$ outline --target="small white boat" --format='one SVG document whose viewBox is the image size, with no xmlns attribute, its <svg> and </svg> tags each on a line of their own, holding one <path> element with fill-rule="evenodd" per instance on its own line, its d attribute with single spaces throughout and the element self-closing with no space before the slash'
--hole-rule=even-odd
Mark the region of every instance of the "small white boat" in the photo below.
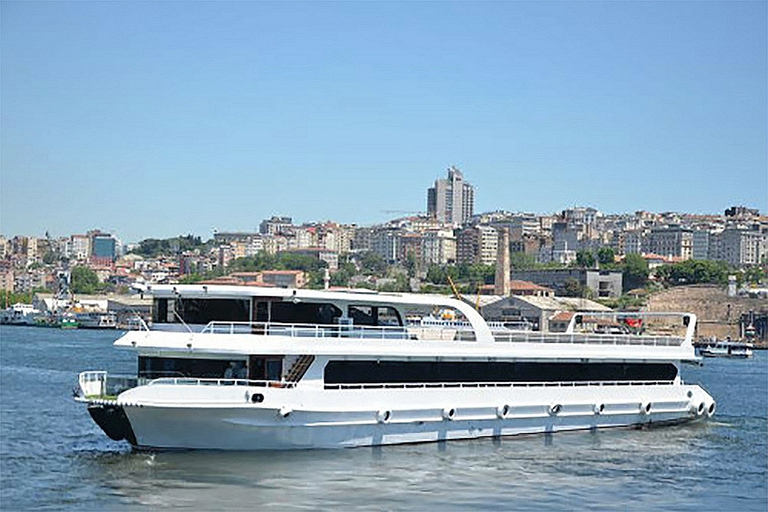
<svg viewBox="0 0 768 512">
<path fill-rule="evenodd" d="M 753 353 L 752 351 L 753 347 L 750 343 L 727 340 L 723 341 L 719 341 L 713 345 L 700 348 L 700 354 L 705 357 L 720 357 L 743 358 L 747 358 L 752 357 Z"/>
</svg>

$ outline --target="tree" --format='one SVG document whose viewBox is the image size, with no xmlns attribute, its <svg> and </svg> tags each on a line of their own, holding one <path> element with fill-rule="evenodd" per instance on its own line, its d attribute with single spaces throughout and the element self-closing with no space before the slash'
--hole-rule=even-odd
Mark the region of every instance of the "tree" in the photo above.
<svg viewBox="0 0 768 512">
<path fill-rule="evenodd" d="M 98 275 L 93 270 L 85 266 L 80 265 L 74 267 L 71 272 L 71 281 L 70 288 L 73 293 L 82 294 L 93 294 L 99 291 L 104 287 L 99 283 Z"/>
<path fill-rule="evenodd" d="M 597 252 L 597 260 L 601 266 L 610 266 L 614 265 L 614 260 L 615 254 L 613 249 L 609 247 L 600 247 Z"/>
<path fill-rule="evenodd" d="M 727 277 L 731 273 L 731 269 L 727 263 L 722 261 L 698 260 L 688 260 L 670 265 L 664 265 L 656 270 L 656 274 L 661 280 L 670 285 L 674 286 L 678 285 L 707 283 L 723 285 L 727 283 Z"/>
<path fill-rule="evenodd" d="M 365 273 L 375 275 L 381 275 L 385 273 L 388 265 L 382 256 L 373 252 L 367 252 L 362 254 L 360 260 L 360 266 Z"/>
<path fill-rule="evenodd" d="M 528 270 L 536 268 L 538 264 L 535 256 L 522 252 L 511 252 L 510 255 L 510 268 L 517 270 Z"/>
<path fill-rule="evenodd" d="M 567 297 L 586 297 L 587 293 L 587 287 L 576 279 L 574 278 L 567 278 L 564 283 L 563 288 L 563 295 Z"/>
<path fill-rule="evenodd" d="M 626 255 L 622 267 L 624 292 L 634 289 L 645 287 L 648 281 L 649 271 L 647 261 L 639 254 L 631 253 Z"/>
<path fill-rule="evenodd" d="M 585 268 L 590 268 L 594 267 L 595 263 L 595 259 L 594 254 L 590 251 L 586 250 L 582 250 L 577 252 L 576 257 L 576 263 L 578 267 Z"/>
</svg>

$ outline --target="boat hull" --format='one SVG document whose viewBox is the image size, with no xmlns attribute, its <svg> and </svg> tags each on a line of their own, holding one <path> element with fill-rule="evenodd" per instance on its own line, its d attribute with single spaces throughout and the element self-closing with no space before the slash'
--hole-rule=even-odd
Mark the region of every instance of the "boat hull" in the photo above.
<svg viewBox="0 0 768 512">
<path fill-rule="evenodd" d="M 137 449 L 280 450 L 354 447 L 455 440 L 679 423 L 703 419 L 714 413 L 714 401 L 701 387 L 680 385 L 658 386 L 640 385 L 613 389 L 557 388 L 502 389 L 400 390 L 399 394 L 386 390 L 323 390 L 325 402 L 311 401 L 312 393 L 284 390 L 258 404 L 241 399 L 239 404 L 215 402 L 182 405 L 130 401 L 131 396 L 119 399 L 135 439 L 130 440 Z M 418 407 L 413 403 L 417 391 L 421 392 L 421 403 L 439 404 L 443 407 Z M 338 403 L 337 408 L 318 410 L 307 403 Z M 485 394 L 485 400 L 478 401 L 478 393 Z M 245 390 L 249 395 L 260 390 Z"/>
</svg>

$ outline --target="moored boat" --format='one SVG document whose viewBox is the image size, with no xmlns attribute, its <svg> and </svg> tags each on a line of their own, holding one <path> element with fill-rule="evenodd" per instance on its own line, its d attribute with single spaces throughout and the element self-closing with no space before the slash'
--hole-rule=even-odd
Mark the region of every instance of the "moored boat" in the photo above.
<svg viewBox="0 0 768 512">
<path fill-rule="evenodd" d="M 643 314 L 679 324 L 682 336 L 576 332 L 585 316 L 575 314 L 565 334 L 492 328 L 470 304 L 443 296 L 208 285 L 149 286 L 144 292 L 154 297 L 152 327 L 126 333 L 114 345 L 135 352 L 138 357 L 138 374 L 117 379 L 100 370 L 80 373 L 78 398 L 109 437 L 142 449 L 201 449 L 246 450 L 350 447 L 677 423 L 703 420 L 715 413 L 715 400 L 701 387 L 684 383 L 678 370 L 683 362 L 698 362 L 691 342 L 697 318 L 690 314 Z M 407 321 L 427 317 L 451 309 L 452 321 Z"/>
<path fill-rule="evenodd" d="M 713 345 L 702 346 L 699 350 L 700 354 L 705 357 L 718 357 L 741 358 L 750 358 L 753 354 L 753 346 L 751 343 L 728 340 L 721 340 L 723 341 L 718 341 Z"/>
<path fill-rule="evenodd" d="M 35 317 L 40 314 L 40 311 L 30 304 L 17 303 L 0 311 L 0 324 L 28 326 L 35 324 Z"/>
</svg>

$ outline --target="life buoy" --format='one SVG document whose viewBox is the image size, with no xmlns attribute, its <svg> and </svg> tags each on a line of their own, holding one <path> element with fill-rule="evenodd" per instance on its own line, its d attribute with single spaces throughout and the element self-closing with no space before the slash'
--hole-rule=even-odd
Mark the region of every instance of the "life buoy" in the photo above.
<svg viewBox="0 0 768 512">
<path fill-rule="evenodd" d="M 713 416 L 715 412 L 716 408 L 716 401 L 715 403 L 714 401 L 710 403 L 709 407 L 706 408 L 705 413 L 706 416 L 709 417 Z"/>
<path fill-rule="evenodd" d="M 706 409 L 706 405 L 705 402 L 701 402 L 698 407 L 697 412 L 698 415 L 703 415 Z"/>
<path fill-rule="evenodd" d="M 496 414 L 497 418 L 502 419 L 506 418 L 509 414 L 511 409 L 509 405 L 505 404 L 496 408 Z"/>
<path fill-rule="evenodd" d="M 379 410 L 376 414 L 376 418 L 379 423 L 388 423 L 391 417 L 391 411 L 387 410 Z"/>
<path fill-rule="evenodd" d="M 444 408 L 442 411 L 442 418 L 446 420 L 453 420 L 456 412 L 454 408 Z"/>
</svg>

